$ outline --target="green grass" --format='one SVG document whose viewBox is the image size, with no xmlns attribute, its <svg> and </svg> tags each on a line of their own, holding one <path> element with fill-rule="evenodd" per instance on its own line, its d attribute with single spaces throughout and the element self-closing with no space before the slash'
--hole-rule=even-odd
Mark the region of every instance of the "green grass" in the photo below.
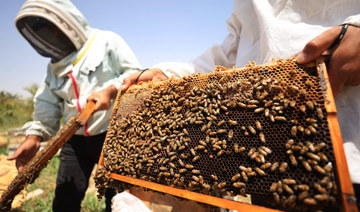
<svg viewBox="0 0 360 212">
<path fill-rule="evenodd" d="M 51 160 L 47 166 L 47 167 L 43 169 L 38 177 L 33 184 L 27 186 L 26 190 L 28 194 L 29 193 L 37 189 L 42 189 L 44 192 L 40 195 L 28 200 L 24 202 L 21 208 L 11 211 L 16 212 L 43 212 L 52 211 L 52 203 L 54 196 L 56 179 L 57 171 L 59 165 L 59 161 L 60 161 L 59 157 L 55 156 Z M 81 212 L 98 212 L 105 211 L 105 202 L 104 198 L 99 202 L 96 196 L 96 192 L 92 192 L 87 194 L 84 199 L 82 203 L 82 207 Z"/>
</svg>

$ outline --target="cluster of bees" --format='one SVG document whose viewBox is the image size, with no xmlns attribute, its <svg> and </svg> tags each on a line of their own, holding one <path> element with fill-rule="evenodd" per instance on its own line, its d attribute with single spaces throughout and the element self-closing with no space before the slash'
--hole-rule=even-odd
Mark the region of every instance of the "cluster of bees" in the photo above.
<svg viewBox="0 0 360 212">
<path fill-rule="evenodd" d="M 109 181 L 107 173 L 113 173 L 215 196 L 257 195 L 269 200 L 277 208 L 305 211 L 321 209 L 336 204 L 337 191 L 332 166 L 334 159 L 322 93 L 319 87 L 319 78 L 312 68 L 299 67 L 292 59 L 275 61 L 271 66 L 257 66 L 250 64 L 243 69 L 224 70 L 220 68 L 209 74 L 196 74 L 180 79 L 170 80 L 149 88 L 153 91 L 131 114 L 121 115 L 121 105 L 113 115 L 103 149 L 104 164 L 96 175 L 96 183 L 101 195 L 106 187 L 120 188 L 111 184 L 115 181 Z"/>
<path fill-rule="evenodd" d="M 54 137 L 50 139 L 42 149 L 36 153 L 36 154 L 26 165 L 21 172 L 18 173 L 18 174 L 10 184 L 7 189 L 1 196 L 0 207 L 0 211 L 8 211 L 11 209 L 11 205 L 16 195 L 20 193 L 28 184 L 32 184 L 36 179 L 39 175 L 42 169 L 46 167 L 49 160 L 45 161 L 46 157 L 45 156 L 49 151 L 55 144 L 58 149 L 53 150 L 52 155 L 48 153 L 47 157 L 51 158 L 57 151 L 62 145 L 65 141 L 63 135 L 70 130 L 70 128 L 76 125 L 80 128 L 80 124 L 78 121 L 78 115 L 74 115 L 67 123 Z M 43 159 L 42 163 L 38 162 Z"/>
</svg>

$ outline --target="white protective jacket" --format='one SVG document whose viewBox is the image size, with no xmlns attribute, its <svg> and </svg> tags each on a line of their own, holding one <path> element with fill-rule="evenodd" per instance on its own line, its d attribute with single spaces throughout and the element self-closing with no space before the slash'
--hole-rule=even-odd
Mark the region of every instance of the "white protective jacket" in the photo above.
<svg viewBox="0 0 360 212">
<path fill-rule="evenodd" d="M 53 23 L 67 35 L 73 43 L 77 50 L 59 61 L 55 63 L 48 63 L 47 72 L 44 80 L 41 84 L 34 98 L 35 108 L 33 115 L 34 120 L 23 125 L 26 135 L 38 135 L 47 140 L 59 130 L 60 119 L 65 116 L 65 123 L 73 116 L 85 107 L 87 97 L 94 92 L 101 90 L 113 84 L 117 89 L 121 86 L 123 79 L 133 73 L 139 71 L 141 67 L 132 51 L 123 39 L 118 35 L 109 31 L 94 30 L 88 24 L 86 20 L 70 1 L 64 0 L 34 0 L 26 2 L 20 10 L 16 18 L 16 21 L 23 17 L 30 16 L 37 16 L 45 18 Z M 106 131 L 108 126 L 111 113 L 114 101 L 112 99 L 112 104 L 109 110 L 96 112 L 89 119 L 86 125 L 76 132 L 77 135 L 96 135 Z"/>
<path fill-rule="evenodd" d="M 214 65 L 221 65 L 230 68 L 234 66 L 241 67 L 245 65 L 250 61 L 254 61 L 258 64 L 268 63 L 273 59 L 286 58 L 297 55 L 304 47 L 308 42 L 329 28 L 345 23 L 352 24 L 356 26 L 360 26 L 360 2 L 357 0 L 319 0 L 315 1 L 311 0 L 234 0 L 233 13 L 227 21 L 227 25 L 229 33 L 221 45 L 215 45 L 209 49 L 199 57 L 188 63 L 170 62 L 160 63 L 154 67 L 160 68 L 168 77 L 174 75 L 180 77 L 196 72 L 205 73 L 214 71 Z M 360 86 L 354 87 L 346 87 L 336 98 L 337 113 L 342 135 L 347 160 L 352 180 L 355 184 L 360 182 Z"/>
</svg>

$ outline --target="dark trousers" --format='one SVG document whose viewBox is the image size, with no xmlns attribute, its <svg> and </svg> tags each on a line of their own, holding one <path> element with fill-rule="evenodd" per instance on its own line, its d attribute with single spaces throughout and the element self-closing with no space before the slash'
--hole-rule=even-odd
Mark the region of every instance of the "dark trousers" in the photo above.
<svg viewBox="0 0 360 212">
<path fill-rule="evenodd" d="M 99 159 L 106 133 L 102 133 L 102 134 L 91 137 L 74 135 L 62 148 L 60 155 L 60 163 L 56 182 L 55 197 L 53 203 L 53 212 L 79 212 L 81 208 L 81 202 L 83 199 L 88 186 L 90 177 L 95 164 L 99 161 Z M 105 195 L 106 200 L 106 211 L 111 211 L 111 199 L 115 194 L 115 190 L 108 189 Z"/>
</svg>

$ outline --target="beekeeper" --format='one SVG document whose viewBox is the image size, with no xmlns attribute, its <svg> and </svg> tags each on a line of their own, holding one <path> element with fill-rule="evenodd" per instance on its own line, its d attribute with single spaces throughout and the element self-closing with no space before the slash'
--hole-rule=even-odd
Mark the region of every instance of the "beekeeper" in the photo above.
<svg viewBox="0 0 360 212">
<path fill-rule="evenodd" d="M 331 86 L 334 94 L 337 108 L 337 114 L 341 130 L 348 165 L 352 181 L 354 185 L 356 196 L 360 199 L 360 85 L 360 5 L 358 0 L 320 0 L 316 1 L 306 0 L 290 0 L 268 1 L 246 0 L 235 0 L 232 13 L 227 23 L 229 33 L 221 45 L 216 45 L 212 47 L 196 59 L 188 63 L 172 62 L 161 63 L 141 74 L 140 81 L 164 79 L 163 73 L 168 77 L 172 76 L 181 77 L 196 72 L 205 73 L 214 71 L 214 65 L 221 65 L 230 68 L 234 66 L 241 67 L 245 65 L 250 61 L 254 61 L 258 64 L 269 63 L 273 59 L 286 58 L 297 55 L 297 62 L 306 63 L 318 58 L 325 50 L 330 57 L 328 68 Z M 132 75 L 125 80 L 121 90 L 126 90 L 135 80 L 139 76 L 140 72 Z"/>
<path fill-rule="evenodd" d="M 34 106 L 33 121 L 26 123 L 23 127 L 26 135 L 26 139 L 9 159 L 16 159 L 16 164 L 19 170 L 32 158 L 39 149 L 41 141 L 46 141 L 53 136 L 59 129 L 61 117 L 65 116 L 65 123 L 73 116 L 83 109 L 87 101 L 96 101 L 95 111 L 84 127 L 78 130 L 72 138 L 64 145 L 60 154 L 61 159 L 56 182 L 55 196 L 53 206 L 53 211 L 80 211 L 81 203 L 88 185 L 89 178 L 94 166 L 98 161 L 109 122 L 111 111 L 117 92 L 124 78 L 140 70 L 140 66 L 133 52 L 122 38 L 115 33 L 91 28 L 81 12 L 68 0 L 28 0 L 24 4 L 15 18 L 16 27 L 21 34 L 40 55 L 50 58 L 45 77 L 34 98 Z M 107 192 L 107 211 L 110 211 L 111 197 L 111 192 Z"/>
</svg>

